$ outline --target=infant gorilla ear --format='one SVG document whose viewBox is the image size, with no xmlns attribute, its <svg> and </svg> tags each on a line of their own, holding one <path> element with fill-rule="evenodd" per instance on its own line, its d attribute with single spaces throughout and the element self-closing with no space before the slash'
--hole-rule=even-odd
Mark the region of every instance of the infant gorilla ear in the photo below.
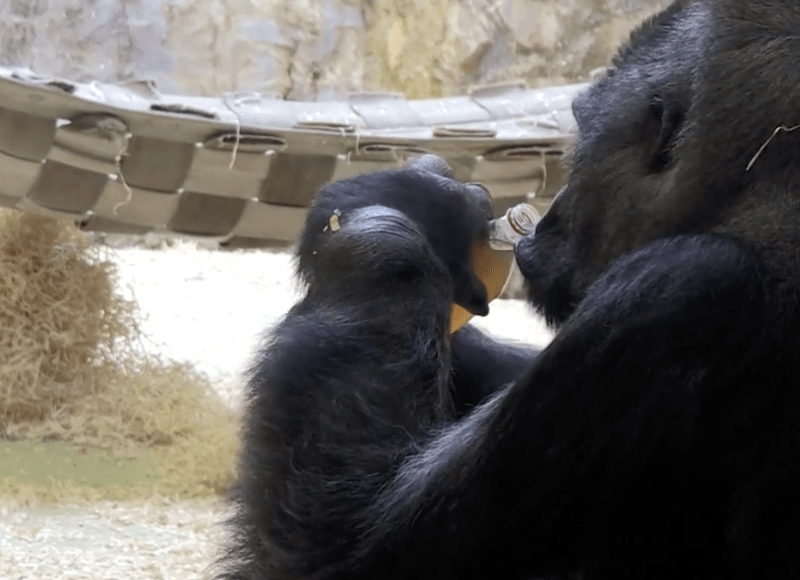
<svg viewBox="0 0 800 580">
<path fill-rule="evenodd" d="M 488 315 L 488 298 L 485 286 L 472 270 L 473 249 L 488 238 L 489 221 L 492 217 L 491 199 L 485 189 L 475 184 L 463 184 L 452 179 L 449 167 L 444 160 L 432 155 L 426 155 L 414 161 L 406 168 L 359 176 L 330 184 L 323 188 L 311 205 L 299 246 L 299 274 L 309 284 L 313 284 L 319 266 L 316 252 L 324 242 L 321 237 L 326 235 L 342 221 L 346 221 L 354 210 L 370 206 L 380 206 L 398 211 L 412 222 L 430 246 L 434 255 L 442 262 L 452 282 L 452 301 L 472 314 Z"/>
</svg>

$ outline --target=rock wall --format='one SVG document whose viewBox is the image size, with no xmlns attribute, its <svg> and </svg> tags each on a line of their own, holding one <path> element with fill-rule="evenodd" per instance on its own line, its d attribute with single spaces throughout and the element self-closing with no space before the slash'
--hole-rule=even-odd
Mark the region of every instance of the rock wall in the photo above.
<svg viewBox="0 0 800 580">
<path fill-rule="evenodd" d="M 56 0 L 3 0 L 0 4 L 0 65 L 26 66 L 39 73 L 83 81 L 94 79 L 108 81 L 153 78 L 164 92 L 204 95 L 249 91 L 280 94 L 290 99 L 325 100 L 341 98 L 350 91 L 397 91 L 409 98 L 452 96 L 462 93 L 470 86 L 524 77 L 532 87 L 584 80 L 590 71 L 607 63 L 614 50 L 638 22 L 667 4 L 667 0 Z"/>
</svg>

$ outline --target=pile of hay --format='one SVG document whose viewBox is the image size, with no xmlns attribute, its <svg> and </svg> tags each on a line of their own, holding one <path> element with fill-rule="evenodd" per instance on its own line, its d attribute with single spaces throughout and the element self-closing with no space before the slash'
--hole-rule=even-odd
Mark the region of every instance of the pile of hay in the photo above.
<svg viewBox="0 0 800 580">
<path fill-rule="evenodd" d="M 118 295 L 115 265 L 71 223 L 4 210 L 0 214 L 0 454 L 0 495 L 21 495 L 60 500 L 65 496 L 123 498 L 158 494 L 183 497 L 217 493 L 229 487 L 236 444 L 236 417 L 224 406 L 205 378 L 186 366 L 156 358 L 143 350 L 136 304 Z M 53 469 L 45 469 L 30 445 L 34 442 L 44 458 L 55 445 L 58 451 L 50 454 Z M 126 470 L 124 477 L 114 473 L 114 469 Z"/>
</svg>

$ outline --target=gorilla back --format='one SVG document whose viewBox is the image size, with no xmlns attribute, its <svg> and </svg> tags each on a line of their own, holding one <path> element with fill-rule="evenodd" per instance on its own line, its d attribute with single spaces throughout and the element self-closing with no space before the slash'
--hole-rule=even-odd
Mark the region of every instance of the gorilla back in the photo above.
<svg viewBox="0 0 800 580">
<path fill-rule="evenodd" d="M 458 281 L 444 256 L 463 256 L 429 234 L 436 225 L 403 208 L 393 207 L 414 243 L 387 246 L 386 262 L 425 272 L 406 285 L 358 283 L 300 304 L 281 328 L 252 385 L 269 406 L 250 409 L 237 533 L 246 539 L 250 568 L 232 578 L 299 577 L 369 579 L 531 578 L 551 575 L 592 579 L 800 579 L 800 166 L 800 67 L 800 4 L 795 1 L 681 0 L 634 31 L 607 74 L 572 105 L 580 132 L 570 158 L 570 179 L 534 232 L 517 244 L 516 255 L 534 304 L 559 331 L 539 356 L 495 343 L 467 326 L 447 340 L 441 314 Z M 348 255 L 344 272 L 400 275 L 383 267 L 382 245 L 370 244 L 370 251 Z M 327 415 L 311 417 L 306 392 L 319 392 L 319 384 L 342 395 L 315 407 Z M 398 307 L 387 336 L 368 326 L 371 315 Z M 317 267 L 336 269 L 323 241 L 311 241 Z M 382 336 L 377 344 L 402 346 L 334 349 L 357 344 L 352 334 Z M 393 183 L 391 173 L 372 176 L 372 187 Z M 302 316 L 323 334 L 290 326 Z M 335 460 L 323 452 L 335 446 L 353 453 Z M 342 185 L 357 198 L 370 198 L 356 183 Z M 369 387 L 387 395 L 359 402 Z M 320 453 L 302 456 L 312 439 Z M 292 390 L 292 398 L 277 400 L 272 393 Z M 462 393 L 469 393 L 470 403 L 456 409 Z M 292 567 L 282 565 L 291 548 Z"/>
</svg>

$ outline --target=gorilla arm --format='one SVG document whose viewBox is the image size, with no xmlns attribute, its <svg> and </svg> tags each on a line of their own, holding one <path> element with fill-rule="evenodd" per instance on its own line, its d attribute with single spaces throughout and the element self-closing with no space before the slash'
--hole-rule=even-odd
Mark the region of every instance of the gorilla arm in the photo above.
<svg viewBox="0 0 800 580">
<path fill-rule="evenodd" d="M 513 251 L 500 251 L 490 248 L 488 238 L 479 240 L 474 244 L 471 256 L 471 270 L 486 289 L 488 301 L 490 302 L 499 297 L 508 279 L 514 258 Z M 450 333 L 454 332 L 469 321 L 473 315 L 459 305 L 453 303 L 451 307 L 450 324 Z"/>
<path fill-rule="evenodd" d="M 528 368 L 539 353 L 539 349 L 497 341 L 467 323 L 472 315 L 454 302 L 450 310 L 450 348 L 454 401 L 460 415 L 474 407 L 498 389 L 516 379 Z M 485 287 L 490 302 L 498 297 L 507 279 L 514 256 L 513 252 L 495 250 L 489 247 L 488 240 L 478 240 L 473 249 L 472 258 L 472 271 Z"/>
<path fill-rule="evenodd" d="M 365 572 L 351 577 L 416 578 L 463 578 L 572 572 L 591 563 L 595 570 L 623 572 L 638 561 L 687 561 L 687 550 L 699 565 L 718 548 L 705 541 L 723 536 L 703 523 L 725 521 L 718 514 L 726 505 L 731 458 L 717 451 L 741 452 L 731 442 L 744 444 L 747 435 L 735 410 L 745 402 L 756 407 L 775 400 L 746 387 L 756 383 L 764 347 L 765 295 L 757 260 L 733 241 L 719 236 L 686 236 L 656 242 L 618 261 L 591 289 L 557 336 L 519 381 L 501 390 L 405 462 L 393 481 L 372 506 L 359 551 L 347 567 Z"/>
<path fill-rule="evenodd" d="M 454 401 L 460 415 L 465 414 L 503 386 L 510 383 L 522 375 L 531 365 L 540 352 L 539 349 L 495 340 L 468 323 L 451 335 L 450 346 Z"/>
</svg>

